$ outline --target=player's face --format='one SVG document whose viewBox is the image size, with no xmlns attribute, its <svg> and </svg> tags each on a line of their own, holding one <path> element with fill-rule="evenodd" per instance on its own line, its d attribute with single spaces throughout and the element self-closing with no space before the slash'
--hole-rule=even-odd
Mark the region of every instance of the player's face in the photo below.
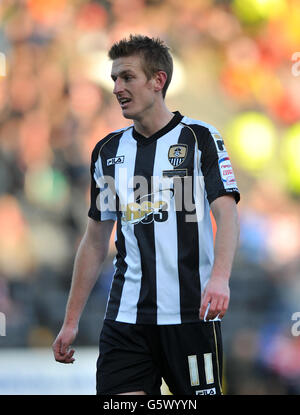
<svg viewBox="0 0 300 415">
<path fill-rule="evenodd" d="M 113 61 L 111 76 L 114 82 L 114 87 L 113 92 L 118 100 L 124 117 L 135 120 L 139 120 L 144 117 L 147 112 L 155 103 L 155 97 L 154 86 L 155 82 L 153 78 L 148 80 L 142 68 L 141 59 L 139 56 L 131 56 L 119 58 Z"/>
</svg>

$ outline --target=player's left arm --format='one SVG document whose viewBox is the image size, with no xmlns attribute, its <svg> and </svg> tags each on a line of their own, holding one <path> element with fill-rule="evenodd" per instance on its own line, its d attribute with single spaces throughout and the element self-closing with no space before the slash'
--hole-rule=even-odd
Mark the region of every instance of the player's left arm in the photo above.
<svg viewBox="0 0 300 415">
<path fill-rule="evenodd" d="M 210 304 L 206 319 L 207 320 L 213 319 L 219 315 L 219 319 L 223 317 L 228 309 L 230 294 L 229 282 L 234 258 L 238 243 L 239 235 L 239 221 L 235 198 L 230 195 L 227 195 L 216 198 L 211 204 L 211 209 L 216 222 L 217 228 L 215 239 L 214 258 L 214 263 L 210 279 L 202 295 L 199 317 L 203 321 L 208 304 Z"/>
</svg>

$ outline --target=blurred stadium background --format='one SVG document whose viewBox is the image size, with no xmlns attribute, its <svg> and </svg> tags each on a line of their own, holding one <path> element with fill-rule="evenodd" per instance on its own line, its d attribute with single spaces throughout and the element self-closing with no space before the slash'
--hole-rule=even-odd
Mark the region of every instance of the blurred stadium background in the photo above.
<svg viewBox="0 0 300 415">
<path fill-rule="evenodd" d="M 94 376 L 98 339 L 111 280 L 114 246 L 111 242 L 110 256 L 83 314 L 76 343 L 77 359 L 74 365 L 60 365 L 52 359 L 51 345 L 60 328 L 64 314 L 75 252 L 86 224 L 89 201 L 89 165 L 91 151 L 96 142 L 110 131 L 127 125 L 111 92 L 110 65 L 105 55 L 112 42 L 131 33 L 140 33 L 163 38 L 169 45 L 175 58 L 174 80 L 167 99 L 170 108 L 215 125 L 222 134 L 233 163 L 242 197 L 239 206 L 241 225 L 240 244 L 232 274 L 230 309 L 224 319 L 225 394 L 300 394 L 300 337 L 292 333 L 293 314 L 300 311 L 300 49 L 300 2 L 296 0 L 140 0 L 1 0 L 0 8 L 0 311 L 5 318 L 5 330 L 0 337 L 0 394 L 58 394 L 71 393 L 94 394 Z"/>
</svg>

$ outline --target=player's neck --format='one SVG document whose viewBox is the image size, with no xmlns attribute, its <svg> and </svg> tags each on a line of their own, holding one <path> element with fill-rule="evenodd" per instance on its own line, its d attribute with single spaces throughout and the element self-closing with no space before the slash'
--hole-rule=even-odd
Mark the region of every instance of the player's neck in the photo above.
<svg viewBox="0 0 300 415">
<path fill-rule="evenodd" d="M 170 122 L 174 115 L 164 104 L 159 107 L 152 108 L 143 118 L 134 121 L 134 127 L 136 131 L 145 137 L 149 137 L 151 136 L 161 129 Z"/>
</svg>

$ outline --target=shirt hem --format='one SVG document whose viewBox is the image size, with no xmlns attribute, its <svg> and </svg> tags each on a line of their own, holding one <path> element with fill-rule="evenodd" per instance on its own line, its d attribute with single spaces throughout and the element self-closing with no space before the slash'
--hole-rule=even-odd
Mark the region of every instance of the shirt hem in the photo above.
<svg viewBox="0 0 300 415">
<path fill-rule="evenodd" d="M 174 315 L 169 315 L 160 316 L 157 321 L 156 316 L 150 315 L 143 315 L 145 316 L 139 314 L 138 323 L 136 317 L 136 316 L 122 314 L 114 318 L 109 315 L 105 316 L 104 320 L 109 320 L 118 322 L 123 323 L 132 324 L 137 325 L 135 324 L 152 325 L 175 325 L 187 323 L 195 323 L 203 320 L 199 319 L 198 315 L 182 315 L 179 319 L 174 317 Z M 221 321 L 220 317 L 210 320 L 204 320 L 204 322 Z"/>
</svg>

